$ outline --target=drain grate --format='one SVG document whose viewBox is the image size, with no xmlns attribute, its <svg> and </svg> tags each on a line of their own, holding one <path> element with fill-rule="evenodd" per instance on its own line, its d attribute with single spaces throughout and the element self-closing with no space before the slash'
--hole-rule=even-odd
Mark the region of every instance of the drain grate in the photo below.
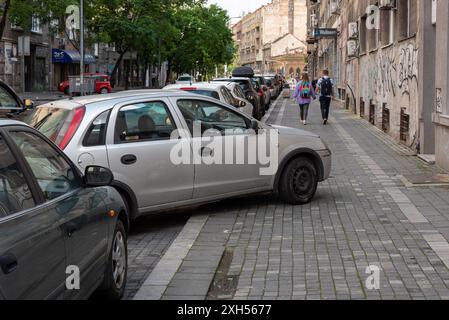
<svg viewBox="0 0 449 320">
<path fill-rule="evenodd" d="M 239 276 L 235 275 L 229 275 L 230 268 L 233 258 L 234 252 L 232 249 L 226 248 L 224 251 L 223 255 L 208 293 L 207 300 L 231 300 L 234 296 L 237 288 Z"/>
</svg>

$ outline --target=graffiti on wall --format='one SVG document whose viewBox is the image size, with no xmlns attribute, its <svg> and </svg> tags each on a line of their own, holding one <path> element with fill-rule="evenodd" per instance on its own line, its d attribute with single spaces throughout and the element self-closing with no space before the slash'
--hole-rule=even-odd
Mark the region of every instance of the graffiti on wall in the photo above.
<svg viewBox="0 0 449 320">
<path fill-rule="evenodd" d="M 405 47 L 400 50 L 399 58 L 398 83 L 399 87 L 402 91 L 403 94 L 410 93 L 410 82 L 418 79 L 418 50 L 411 44 Z"/>
<path fill-rule="evenodd" d="M 380 86 L 379 91 L 384 99 L 389 94 L 396 96 L 396 91 L 397 83 L 396 78 L 397 70 L 396 72 L 395 57 L 390 53 L 380 55 L 378 68 L 379 70 L 379 79 L 380 77 L 379 84 Z"/>
<path fill-rule="evenodd" d="M 418 81 L 419 83 L 419 50 L 412 41 L 399 46 L 392 46 L 379 50 L 375 53 L 368 54 L 360 58 L 360 82 L 359 97 L 367 103 L 372 103 L 376 105 L 376 124 L 380 124 L 382 117 L 382 110 L 381 106 L 386 103 L 391 112 L 390 119 L 390 133 L 395 136 L 399 136 L 400 116 L 400 110 L 406 107 L 406 112 L 410 117 L 410 143 L 414 143 L 414 139 L 418 130 L 419 108 Z"/>
<path fill-rule="evenodd" d="M 411 86 L 413 82 L 417 83 L 418 79 L 418 50 L 413 44 L 409 44 L 396 50 L 394 48 L 387 50 L 383 50 L 376 55 L 362 62 L 362 95 L 367 99 L 371 99 L 380 101 L 384 101 L 390 97 L 395 97 L 399 94 L 405 95 L 409 95 Z"/>
</svg>

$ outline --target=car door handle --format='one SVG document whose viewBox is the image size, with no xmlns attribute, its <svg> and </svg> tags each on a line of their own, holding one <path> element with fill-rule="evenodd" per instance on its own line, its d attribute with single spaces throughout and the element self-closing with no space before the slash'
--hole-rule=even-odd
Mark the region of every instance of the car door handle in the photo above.
<svg viewBox="0 0 449 320">
<path fill-rule="evenodd" d="M 130 155 L 124 155 L 121 159 L 121 163 L 125 165 L 129 165 L 133 164 L 137 162 L 137 157 L 134 155 L 128 154 Z"/>
<path fill-rule="evenodd" d="M 75 232 L 78 231 L 78 228 L 76 224 L 72 222 L 68 222 L 65 227 L 66 233 L 69 238 L 72 237 Z"/>
<path fill-rule="evenodd" d="M 0 266 L 2 270 L 5 275 L 9 274 L 13 272 L 17 269 L 18 265 L 18 261 L 16 257 L 12 254 L 6 254 L 0 257 Z"/>
</svg>

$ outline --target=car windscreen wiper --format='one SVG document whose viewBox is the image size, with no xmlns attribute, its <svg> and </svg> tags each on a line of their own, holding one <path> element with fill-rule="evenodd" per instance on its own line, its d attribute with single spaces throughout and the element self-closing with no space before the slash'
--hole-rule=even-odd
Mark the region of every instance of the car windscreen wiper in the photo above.
<svg viewBox="0 0 449 320">
<path fill-rule="evenodd" d="M 35 129 L 39 130 L 42 126 L 48 119 L 50 117 L 54 114 L 50 112 L 49 114 L 48 114 L 33 126 Z"/>
</svg>

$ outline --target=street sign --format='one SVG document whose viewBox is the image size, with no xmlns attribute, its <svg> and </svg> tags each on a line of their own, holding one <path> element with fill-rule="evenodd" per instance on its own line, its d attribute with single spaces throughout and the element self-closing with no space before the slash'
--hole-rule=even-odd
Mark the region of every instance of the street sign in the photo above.
<svg viewBox="0 0 449 320">
<path fill-rule="evenodd" d="M 28 36 L 19 36 L 18 39 L 18 55 L 21 56 L 30 56 L 30 37 Z"/>
<path fill-rule="evenodd" d="M 314 30 L 314 36 L 316 39 L 325 38 L 337 38 L 338 34 L 338 30 L 335 28 L 317 28 L 315 29 Z"/>
</svg>

